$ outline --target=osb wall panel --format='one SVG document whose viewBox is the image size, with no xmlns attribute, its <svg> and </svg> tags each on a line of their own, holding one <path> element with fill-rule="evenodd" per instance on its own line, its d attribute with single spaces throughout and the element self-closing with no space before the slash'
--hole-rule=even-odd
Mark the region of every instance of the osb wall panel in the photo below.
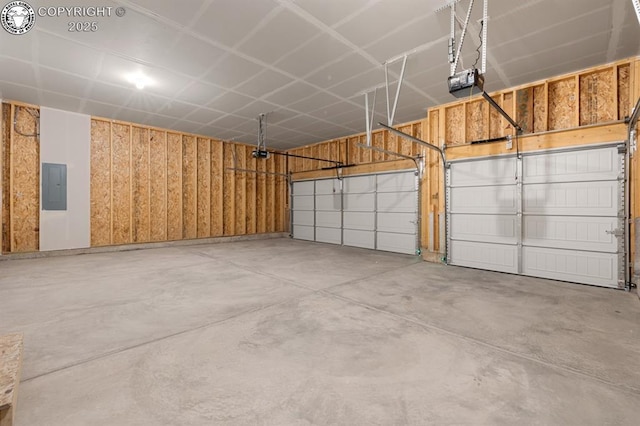
<svg viewBox="0 0 640 426">
<path fill-rule="evenodd" d="M 11 114 L 11 105 L 7 104 L 2 104 L 2 143 L 0 146 L 0 150 L 2 154 L 2 241 L 2 252 L 7 253 L 11 251 L 11 224 L 10 207 L 11 191 L 10 168 L 10 152 L 12 119 Z"/>
<path fill-rule="evenodd" d="M 167 236 L 167 132 L 156 130 L 151 130 L 150 133 L 150 230 L 150 241 L 163 241 L 168 239 Z"/>
<path fill-rule="evenodd" d="M 385 149 L 385 137 L 388 133 L 379 131 L 372 134 L 372 145 L 377 148 Z M 381 152 L 377 151 L 372 151 L 372 157 L 373 162 L 379 162 L 385 160 L 385 154 Z"/>
<path fill-rule="evenodd" d="M 133 242 L 150 242 L 150 166 L 149 129 L 136 127 L 132 127 L 132 158 L 133 180 Z"/>
<path fill-rule="evenodd" d="M 465 141 L 465 104 L 460 104 L 445 109 L 445 118 L 447 123 L 446 134 L 445 136 L 447 145 L 454 145 L 463 144 Z"/>
<path fill-rule="evenodd" d="M 278 176 L 276 180 L 275 214 L 276 216 L 276 232 L 284 232 L 288 231 L 287 227 L 288 219 L 287 210 L 288 202 L 287 193 L 288 189 L 287 180 L 282 176 Z M 286 158 L 282 156 L 278 156 L 275 158 L 276 168 L 276 173 L 282 174 L 286 173 Z M 337 144 L 331 144 L 329 148 L 334 148 Z"/>
<path fill-rule="evenodd" d="M 102 246 L 111 244 L 111 140 L 111 123 L 104 121 L 91 120 L 91 170 L 90 177 L 91 181 L 90 196 L 91 210 L 90 214 L 91 228 L 91 246 Z"/>
<path fill-rule="evenodd" d="M 183 238 L 182 205 L 182 134 L 167 133 L 167 138 L 167 232 L 167 236 L 168 240 L 179 240 Z"/>
<path fill-rule="evenodd" d="M 493 139 L 504 136 L 503 128 L 504 128 L 503 118 L 498 111 L 494 108 L 489 108 L 489 138 Z M 492 98 L 498 105 L 502 106 L 502 98 L 501 94 L 496 96 L 492 96 Z"/>
<path fill-rule="evenodd" d="M 39 136 L 23 136 L 27 135 L 35 135 L 39 130 L 39 111 L 35 108 L 27 108 L 20 106 L 15 106 L 13 119 L 15 126 L 12 133 L 11 154 L 11 167 L 12 193 L 11 218 L 12 228 L 11 232 L 12 252 L 31 252 L 39 249 L 40 163 Z"/>
<path fill-rule="evenodd" d="M 548 117 L 547 110 L 547 103 L 548 103 L 546 90 L 546 85 L 538 85 L 533 88 L 533 132 L 535 133 L 545 131 L 547 130 L 547 121 Z"/>
<path fill-rule="evenodd" d="M 224 235 L 224 191 L 223 187 L 224 171 L 224 143 L 214 139 L 211 146 L 211 236 L 216 237 Z"/>
<path fill-rule="evenodd" d="M 528 87 L 516 91 L 516 111 L 515 120 L 522 129 L 523 133 L 531 133 L 533 129 L 533 124 L 534 120 L 533 113 L 533 103 L 534 105 L 533 91 L 533 87 Z"/>
<path fill-rule="evenodd" d="M 235 210 L 235 231 L 236 235 L 242 235 L 246 234 L 246 188 L 247 172 L 237 172 L 235 176 Z M 246 153 L 244 147 L 239 145 L 234 145 L 235 159 L 234 163 L 237 168 L 242 169 L 246 169 Z"/>
<path fill-rule="evenodd" d="M 623 119 L 628 116 L 630 116 L 630 64 L 626 64 L 617 67 L 618 83 L 618 119 Z"/>
<path fill-rule="evenodd" d="M 267 192 L 267 181 L 265 173 L 267 170 L 265 161 L 257 161 L 257 169 L 260 173 L 257 174 L 256 199 L 256 208 L 257 212 L 256 223 L 257 233 L 263 233 L 267 232 Z"/>
<path fill-rule="evenodd" d="M 266 223 L 267 232 L 275 232 L 276 227 L 275 224 L 275 208 L 276 186 L 275 166 L 275 162 L 272 157 L 266 162 L 266 166 L 268 174 L 266 175 L 267 185 L 266 214 L 267 212 Z"/>
<path fill-rule="evenodd" d="M 183 135 L 182 140 L 182 180 L 183 202 L 182 208 L 183 212 L 183 239 L 192 239 L 197 237 L 197 196 L 196 192 L 197 168 L 197 154 L 196 137 Z"/>
<path fill-rule="evenodd" d="M 224 165 L 223 204 L 224 208 L 223 213 L 224 217 L 223 221 L 224 225 L 224 235 L 227 236 L 235 235 L 235 176 L 236 172 L 230 169 L 235 168 L 234 159 L 234 145 L 230 143 L 224 143 Z"/>
<path fill-rule="evenodd" d="M 211 143 L 209 139 L 197 138 L 197 238 L 209 237 L 211 234 L 211 214 L 210 210 L 211 206 Z"/>
<path fill-rule="evenodd" d="M 559 81 L 550 82 L 548 86 L 549 100 L 549 130 L 554 130 L 567 129 L 578 126 L 575 117 L 578 110 L 577 89 L 576 77 L 570 77 Z"/>
<path fill-rule="evenodd" d="M 112 135 L 112 228 L 112 244 L 126 244 L 132 242 L 132 207 L 131 198 L 132 192 L 131 169 L 131 126 L 117 123 L 113 123 L 111 127 Z"/>
<path fill-rule="evenodd" d="M 580 119 L 580 126 L 601 123 L 616 120 L 618 104 L 616 99 L 615 68 L 579 75 Z"/>
<path fill-rule="evenodd" d="M 246 232 L 249 234 L 254 234 L 257 232 L 256 213 L 256 206 L 257 202 L 256 198 L 257 178 L 257 173 L 246 173 L 246 206 L 245 210 L 246 214 Z M 263 160 L 258 160 L 252 157 L 251 153 L 254 148 L 248 145 L 245 149 L 245 155 L 247 159 L 246 166 L 247 170 L 256 170 L 257 165 L 257 161 L 265 161 Z"/>
<path fill-rule="evenodd" d="M 467 112 L 466 123 L 466 138 L 467 142 L 482 140 L 488 138 L 488 132 L 486 132 L 487 124 L 488 124 L 485 119 L 485 109 L 487 105 L 486 101 L 482 100 L 471 102 L 467 105 L 466 114 Z"/>
</svg>

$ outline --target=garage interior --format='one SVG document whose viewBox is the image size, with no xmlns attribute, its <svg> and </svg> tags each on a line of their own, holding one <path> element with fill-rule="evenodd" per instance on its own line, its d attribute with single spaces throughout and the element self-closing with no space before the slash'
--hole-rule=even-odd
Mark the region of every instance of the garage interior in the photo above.
<svg viewBox="0 0 640 426">
<path fill-rule="evenodd" d="M 640 89 L 640 3 L 636 0 L 420 0 L 195 0 L 186 3 L 145 0 L 63 1 L 56 5 L 34 0 L 4 4 L 0 48 L 1 151 L 0 316 L 0 426 L 18 425 L 407 424 L 637 424 L 640 413 L 640 310 L 636 222 L 640 216 L 637 142 Z"/>
</svg>

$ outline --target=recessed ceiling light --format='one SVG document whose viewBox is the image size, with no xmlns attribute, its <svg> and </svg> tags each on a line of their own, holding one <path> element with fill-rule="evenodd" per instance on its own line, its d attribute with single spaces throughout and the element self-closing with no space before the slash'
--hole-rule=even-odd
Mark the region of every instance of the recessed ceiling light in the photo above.
<svg viewBox="0 0 640 426">
<path fill-rule="evenodd" d="M 131 83 L 134 84 L 137 89 L 141 90 L 145 88 L 147 86 L 153 83 L 153 82 L 149 77 L 145 75 L 141 72 L 137 72 L 127 76 L 127 80 Z"/>
</svg>

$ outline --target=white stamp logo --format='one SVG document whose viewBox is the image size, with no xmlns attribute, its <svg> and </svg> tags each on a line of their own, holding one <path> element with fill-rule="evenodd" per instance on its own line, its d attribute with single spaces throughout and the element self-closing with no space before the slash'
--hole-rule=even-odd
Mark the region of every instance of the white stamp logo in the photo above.
<svg viewBox="0 0 640 426">
<path fill-rule="evenodd" d="M 10 1 L 2 10 L 0 17 L 0 22 L 3 28 L 8 32 L 12 34 L 19 35 L 24 34 L 31 30 L 35 23 L 35 11 L 29 4 L 23 1 Z"/>
</svg>

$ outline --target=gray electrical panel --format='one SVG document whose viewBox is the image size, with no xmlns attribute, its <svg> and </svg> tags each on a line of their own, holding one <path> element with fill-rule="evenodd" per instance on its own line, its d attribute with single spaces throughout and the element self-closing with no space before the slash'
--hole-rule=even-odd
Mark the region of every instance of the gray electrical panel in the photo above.
<svg viewBox="0 0 640 426">
<path fill-rule="evenodd" d="M 64 164 L 42 163 L 42 206 L 43 210 L 67 210 L 67 166 Z"/>
</svg>

